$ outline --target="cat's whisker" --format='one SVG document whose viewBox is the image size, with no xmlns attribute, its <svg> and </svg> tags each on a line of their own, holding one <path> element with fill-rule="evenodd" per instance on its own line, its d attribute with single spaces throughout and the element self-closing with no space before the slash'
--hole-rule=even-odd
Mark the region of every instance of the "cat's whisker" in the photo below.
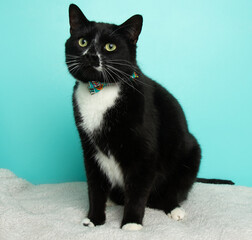
<svg viewBox="0 0 252 240">
<path fill-rule="evenodd" d="M 66 56 L 66 61 L 73 60 L 79 60 L 77 58 L 67 57 Z"/>
<path fill-rule="evenodd" d="M 104 67 L 101 72 L 104 80 L 104 83 L 107 84 L 109 83 L 108 80 Z"/>
<path fill-rule="evenodd" d="M 127 81 L 128 78 L 131 78 L 131 75 L 124 72 L 125 71 L 119 70 L 119 69 L 114 67 L 110 65 L 106 65 L 109 67 L 121 74 L 122 76 L 126 78 L 125 80 Z M 133 85 L 133 84 L 130 80 L 130 84 Z"/>
<path fill-rule="evenodd" d="M 140 70 L 136 67 L 135 67 L 132 65 L 122 63 L 114 62 L 107 62 L 109 63 L 108 65 L 115 68 L 117 70 L 119 70 L 116 66 L 113 66 L 113 64 L 121 66 L 126 66 L 130 68 L 133 72 L 137 72 Z M 126 77 L 131 77 L 132 75 L 127 73 L 124 71 L 120 70 L 123 75 L 128 76 Z"/>
<path fill-rule="evenodd" d="M 115 84 L 119 87 L 119 85 L 113 76 L 109 71 L 109 69 L 105 69 L 107 73 L 111 78 Z"/>
<path fill-rule="evenodd" d="M 106 83 L 106 81 L 109 82 L 109 79 L 106 72 L 106 69 L 103 69 L 104 79 Z"/>
<path fill-rule="evenodd" d="M 125 83 L 136 91 L 138 92 L 143 96 L 144 96 L 142 92 L 141 92 L 137 89 L 131 84 L 126 80 L 123 78 L 118 74 L 110 68 L 111 69 L 107 69 L 107 70 L 112 72 L 114 74 Z M 119 69 L 114 69 L 117 70 Z"/>
<path fill-rule="evenodd" d="M 65 62 L 68 63 L 66 64 L 71 63 L 80 62 L 77 60 L 70 60 Z"/>
<path fill-rule="evenodd" d="M 71 66 L 79 65 L 79 63 L 71 63 L 67 65 L 69 66 L 67 67 L 73 67 Z"/>
<path fill-rule="evenodd" d="M 109 71 L 108 69 L 104 68 L 108 75 L 109 76 L 112 78 L 110 79 L 114 81 L 115 84 L 116 82 L 113 76 Z"/>
<path fill-rule="evenodd" d="M 107 59 L 104 61 L 114 62 L 118 62 L 127 63 L 133 66 L 132 62 L 129 61 L 124 59 Z"/>
<path fill-rule="evenodd" d="M 103 69 L 102 71 L 101 71 L 104 82 L 106 83 L 106 80 Z"/>
<path fill-rule="evenodd" d="M 155 88 L 154 87 L 146 83 L 141 81 L 141 79 L 139 79 L 135 78 L 134 81 L 149 87 Z M 128 77 L 131 77 L 131 75 L 125 72 L 121 71 L 121 74 L 123 74 Z M 137 67 L 135 67 L 136 69 L 135 70 L 138 70 Z M 121 63 L 120 65 L 122 65 Z M 135 69 L 131 69 L 133 70 Z"/>
<path fill-rule="evenodd" d="M 132 63 L 132 62 L 122 59 L 106 59 L 105 61 L 109 62 L 113 62 L 126 63 L 132 66 L 134 66 Z"/>
<path fill-rule="evenodd" d="M 80 56 L 76 55 L 66 54 L 66 57 L 69 58 L 82 58 Z"/>
<path fill-rule="evenodd" d="M 70 67 L 69 66 L 69 71 L 73 74 L 77 73 L 80 69 L 79 63 L 78 65 L 77 65 Z"/>
<path fill-rule="evenodd" d="M 123 63 L 117 62 L 112 62 L 108 61 L 107 63 L 117 65 L 129 67 L 129 68 L 134 70 L 135 71 L 139 70 L 138 69 L 138 68 L 133 66 L 133 65 Z"/>
<path fill-rule="evenodd" d="M 80 59 L 68 59 L 67 57 L 66 62 L 66 63 L 71 62 L 80 62 Z"/>
<path fill-rule="evenodd" d="M 136 78 L 135 80 L 134 78 L 134 81 L 144 85 L 148 87 L 155 88 L 155 87 L 151 85 L 141 81 L 142 80 L 140 80 Z"/>
<path fill-rule="evenodd" d="M 114 61 L 125 62 L 130 64 L 133 65 L 132 62 L 129 61 L 125 59 L 106 59 L 106 61 L 112 61 L 110 62 Z"/>
<path fill-rule="evenodd" d="M 73 74 L 77 73 L 80 69 L 80 66 L 78 65 L 76 65 L 71 67 L 70 66 L 69 71 Z"/>
<path fill-rule="evenodd" d="M 119 64 L 127 66 L 130 66 L 131 68 L 138 69 L 138 67 L 133 65 L 133 64 L 127 61 L 115 60 L 106 60 L 106 62 L 114 64 Z"/>
<path fill-rule="evenodd" d="M 68 66 L 69 68 L 73 68 L 77 66 L 79 66 L 79 64 L 69 64 Z"/>
<path fill-rule="evenodd" d="M 128 78 L 128 76 L 126 75 L 120 70 L 110 65 L 106 65 L 108 68 L 109 69 L 114 73 L 116 73 L 113 71 L 117 71 L 118 72 L 117 77 L 118 75 L 119 74 L 123 75 L 120 77 L 124 77 Z"/>
<path fill-rule="evenodd" d="M 138 91 L 136 87 L 134 87 L 135 80 L 134 82 L 126 80 L 127 79 L 122 79 L 126 84 L 127 82 L 129 86 L 130 83 L 131 87 L 143 95 L 142 92 L 139 91 L 139 89 Z M 131 75 L 128 76 L 131 77 Z M 125 72 L 125 74 L 126 74 L 126 73 Z"/>
<path fill-rule="evenodd" d="M 132 76 L 119 69 L 111 65 L 109 65 L 107 64 L 106 66 L 111 68 L 119 72 L 125 76 L 127 76 L 125 77 Z"/>
</svg>

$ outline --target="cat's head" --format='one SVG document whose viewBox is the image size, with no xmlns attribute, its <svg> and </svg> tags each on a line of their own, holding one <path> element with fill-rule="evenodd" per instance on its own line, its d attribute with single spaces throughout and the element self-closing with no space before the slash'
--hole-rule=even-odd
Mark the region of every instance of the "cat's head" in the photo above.
<svg viewBox="0 0 252 240">
<path fill-rule="evenodd" d="M 135 15 L 120 25 L 93 22 L 87 19 L 79 8 L 72 3 L 69 8 L 70 32 L 71 36 L 67 41 L 65 45 L 66 61 L 69 71 L 76 79 L 83 82 L 94 81 L 108 82 L 111 83 L 120 81 L 124 81 L 132 75 L 136 68 L 136 45 L 142 26 L 142 15 Z"/>
</svg>

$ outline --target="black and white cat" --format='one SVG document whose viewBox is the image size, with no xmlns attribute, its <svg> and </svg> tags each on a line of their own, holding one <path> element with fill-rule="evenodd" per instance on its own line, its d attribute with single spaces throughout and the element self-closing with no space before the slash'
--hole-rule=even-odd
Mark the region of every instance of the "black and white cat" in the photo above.
<svg viewBox="0 0 252 240">
<path fill-rule="evenodd" d="M 87 218 L 83 220 L 83 225 L 91 227 L 105 223 L 105 208 L 108 197 L 116 203 L 124 205 L 124 213 L 121 225 L 122 229 L 131 230 L 138 230 L 142 228 L 145 206 L 162 210 L 169 216 L 176 220 L 184 219 L 185 213 L 179 204 L 186 199 L 189 191 L 196 179 L 201 157 L 200 147 L 193 135 L 189 132 L 186 120 L 181 107 L 176 99 L 165 89 L 142 73 L 136 62 L 136 45 L 142 26 L 142 15 L 135 15 L 119 26 L 114 24 L 98 23 L 88 20 L 76 5 L 71 4 L 69 10 L 71 36 L 66 43 L 66 62 L 70 72 L 76 80 L 73 96 L 73 102 L 74 114 L 84 153 L 89 199 L 89 212 Z"/>
</svg>

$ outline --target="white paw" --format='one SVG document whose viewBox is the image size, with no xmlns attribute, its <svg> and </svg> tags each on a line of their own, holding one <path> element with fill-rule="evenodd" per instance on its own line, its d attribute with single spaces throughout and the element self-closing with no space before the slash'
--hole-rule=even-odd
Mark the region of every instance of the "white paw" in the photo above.
<svg viewBox="0 0 252 240">
<path fill-rule="evenodd" d="M 169 217 L 177 221 L 178 221 L 182 220 L 185 216 L 185 210 L 183 208 L 179 207 L 178 207 L 174 209 L 168 214 Z"/>
<path fill-rule="evenodd" d="M 86 218 L 82 220 L 82 225 L 89 227 L 94 227 L 95 225 L 91 222 L 89 218 Z"/>
<path fill-rule="evenodd" d="M 144 227 L 140 224 L 133 223 L 130 223 L 123 225 L 122 229 L 124 230 L 133 231 L 137 231 L 142 229 Z"/>
</svg>

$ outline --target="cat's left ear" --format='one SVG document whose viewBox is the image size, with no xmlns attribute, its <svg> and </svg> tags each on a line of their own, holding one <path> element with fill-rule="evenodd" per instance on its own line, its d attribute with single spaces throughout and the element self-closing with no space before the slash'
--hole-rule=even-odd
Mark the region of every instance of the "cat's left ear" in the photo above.
<svg viewBox="0 0 252 240">
<path fill-rule="evenodd" d="M 73 4 L 72 3 L 69 7 L 69 16 L 70 28 L 70 32 L 71 34 L 76 30 L 80 29 L 83 25 L 87 25 L 89 22 L 87 18 L 84 15 L 77 5 Z"/>
<path fill-rule="evenodd" d="M 139 35 L 141 31 L 143 22 L 143 17 L 140 15 L 134 15 L 122 24 L 120 25 L 118 29 L 119 29 L 127 35 L 134 45 L 135 44 L 136 44 L 138 40 Z"/>
</svg>

